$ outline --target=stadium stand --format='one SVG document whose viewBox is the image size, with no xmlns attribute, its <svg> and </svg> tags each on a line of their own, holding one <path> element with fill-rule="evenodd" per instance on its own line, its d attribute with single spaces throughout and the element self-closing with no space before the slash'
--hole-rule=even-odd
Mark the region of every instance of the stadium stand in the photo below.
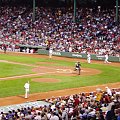
<svg viewBox="0 0 120 120">
<path fill-rule="evenodd" d="M 55 10 L 49 8 L 37 7 L 36 10 L 36 21 L 32 22 L 32 9 L 28 9 L 27 7 L 13 7 L 5 6 L 7 7 L 2 7 L 1 6 L 0 11 L 3 11 L 0 14 L 1 15 L 0 20 L 0 42 L 4 44 L 7 44 L 7 50 L 14 51 L 19 48 L 18 44 L 24 45 L 39 46 L 43 47 L 52 46 L 55 51 L 71 52 L 84 53 L 88 52 L 96 54 L 103 55 L 108 51 L 109 55 L 116 56 L 120 56 L 120 50 L 119 46 L 120 38 L 120 27 L 119 25 L 115 23 L 115 12 L 113 9 L 103 10 L 99 11 L 99 9 L 82 8 L 77 10 L 78 15 L 77 16 L 77 20 L 78 18 L 80 22 L 73 23 L 73 13 L 72 9 L 58 8 L 53 9 Z"/>
<path fill-rule="evenodd" d="M 78 14 L 76 18 L 80 21 L 75 23 L 73 21 L 73 10 L 69 8 L 70 9 L 60 8 L 54 8 L 54 10 L 49 8 L 37 7 L 36 10 L 36 21 L 32 22 L 32 9 L 27 7 L 3 6 L 0 9 L 0 38 L 1 50 L 3 44 L 7 44 L 7 50 L 11 51 L 15 51 L 19 48 L 18 44 L 25 45 L 39 46 L 43 47 L 52 46 L 55 51 L 73 52 L 84 53 L 88 52 L 97 54 L 102 55 L 109 51 L 109 55 L 116 56 L 120 56 L 120 45 L 119 47 L 120 39 L 120 25 L 115 23 L 115 12 L 113 9 L 101 10 L 97 9 L 95 10 L 91 8 L 83 8 L 77 9 Z M 87 94 L 83 93 L 78 94 L 69 96 L 65 96 L 56 98 L 51 98 L 44 101 L 47 102 L 51 105 L 37 106 L 32 105 L 28 107 L 24 107 L 16 109 L 10 109 L 6 112 L 1 107 L 0 120 L 120 120 L 120 90 L 112 89 L 112 95 L 110 95 L 106 92 L 92 93 L 92 92 Z"/>
<path fill-rule="evenodd" d="M 77 94 L 69 96 L 63 96 L 56 98 L 53 97 L 49 99 L 44 100 L 45 102 L 40 101 L 31 103 L 26 103 L 18 105 L 14 105 L 10 107 L 7 106 L 7 112 L 3 112 L 1 108 L 0 119 L 1 120 L 8 120 L 6 119 L 13 120 L 119 120 L 120 116 L 120 90 L 118 89 L 112 89 L 111 92 L 113 94 L 109 95 L 110 94 L 106 91 L 103 91 L 99 89 L 97 89 L 96 92 L 84 93 Z M 13 110 L 13 106 L 16 108 L 14 109 Z"/>
</svg>

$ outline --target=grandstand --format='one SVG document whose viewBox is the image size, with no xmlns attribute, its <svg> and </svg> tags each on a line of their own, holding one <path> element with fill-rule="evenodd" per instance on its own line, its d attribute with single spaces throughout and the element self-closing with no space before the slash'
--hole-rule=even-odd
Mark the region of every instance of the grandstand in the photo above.
<svg viewBox="0 0 120 120">
<path fill-rule="evenodd" d="M 23 0 L 0 0 L 0 54 L 1 52 L 0 61 L 1 68 L 0 71 L 0 83 L 1 87 L 0 94 L 0 120 L 120 120 L 120 77 L 119 73 L 120 61 L 120 38 L 119 9 L 119 0 L 114 1 L 100 0 Z M 82 91 L 84 92 L 75 91 L 74 94 L 59 96 L 60 93 L 55 96 L 54 95 L 49 97 L 36 99 L 34 93 L 43 92 L 50 94 L 49 91 L 62 90 L 66 91 L 70 88 L 77 88 L 85 86 L 97 85 L 97 89 L 88 92 Z M 9 97 L 12 96 L 17 96 L 16 98 L 24 99 L 24 103 L 8 105 L 3 106 L 1 101 L 5 102 L 4 97 Z M 24 91 L 21 86 L 28 80 L 30 80 L 31 98 L 26 100 L 23 97 Z M 82 72 L 80 76 L 77 75 L 72 71 L 73 63 L 80 60 L 82 63 Z M 33 79 L 48 78 L 46 77 L 61 79 L 55 83 L 51 81 L 47 83 L 33 81 Z M 109 83 L 119 83 L 114 87 L 110 87 L 109 92 L 107 86 L 105 90 L 100 89 L 100 85 L 109 85 Z M 53 48 L 53 55 L 62 57 L 54 57 L 51 59 L 47 58 L 49 48 Z M 87 57 L 87 53 L 90 53 L 92 57 L 92 64 L 87 64 L 85 60 Z M 105 54 L 109 54 L 109 62 L 116 62 L 118 63 L 104 64 Z M 61 56 L 70 57 L 66 59 Z M 43 56 L 39 55 L 41 54 L 46 54 Z M 93 71 L 92 75 L 89 71 Z M 101 60 L 99 61 L 93 61 L 95 60 Z M 8 67 L 4 67 L 5 64 Z M 97 73 L 94 73 L 96 69 Z M 17 78 L 13 78 L 14 75 Z"/>
</svg>

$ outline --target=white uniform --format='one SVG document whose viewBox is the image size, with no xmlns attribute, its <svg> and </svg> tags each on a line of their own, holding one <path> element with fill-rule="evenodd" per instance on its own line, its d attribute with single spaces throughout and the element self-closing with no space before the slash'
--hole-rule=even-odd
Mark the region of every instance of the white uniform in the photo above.
<svg viewBox="0 0 120 120">
<path fill-rule="evenodd" d="M 24 86 L 25 90 L 25 98 L 28 98 L 29 88 L 30 86 L 29 81 L 27 84 L 26 82 Z"/>
<path fill-rule="evenodd" d="M 106 91 L 108 95 L 109 94 L 111 96 L 112 96 L 112 92 L 111 92 L 110 88 L 106 87 Z"/>
<path fill-rule="evenodd" d="M 108 54 L 106 54 L 105 57 L 104 63 L 108 63 Z"/>
<path fill-rule="evenodd" d="M 49 58 L 52 58 L 53 50 L 51 47 L 49 50 Z"/>
<path fill-rule="evenodd" d="M 33 54 L 33 51 L 35 50 L 31 49 L 30 52 L 31 53 Z"/>
<path fill-rule="evenodd" d="M 91 55 L 89 54 L 87 54 L 87 62 L 90 63 L 91 63 Z"/>
<path fill-rule="evenodd" d="M 30 50 L 29 49 L 28 47 L 26 50 L 26 51 L 28 54 Z"/>
</svg>

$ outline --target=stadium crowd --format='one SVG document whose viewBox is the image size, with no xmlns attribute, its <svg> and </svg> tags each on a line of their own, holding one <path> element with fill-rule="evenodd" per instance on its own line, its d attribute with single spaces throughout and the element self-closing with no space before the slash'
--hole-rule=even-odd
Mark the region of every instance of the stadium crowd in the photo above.
<svg viewBox="0 0 120 120">
<path fill-rule="evenodd" d="M 78 22 L 74 23 L 73 18 L 73 10 L 69 8 L 70 9 L 64 8 L 50 8 L 36 7 L 36 20 L 32 22 L 33 12 L 32 14 L 32 9 L 28 7 L 14 7 L 7 6 L 3 7 L 0 7 L 0 40 L 3 44 L 7 44 L 7 50 L 9 50 L 13 51 L 17 48 L 19 48 L 20 47 L 16 45 L 18 44 L 27 45 L 38 46 L 47 47 L 52 46 L 55 51 L 76 52 L 80 53 L 84 53 L 88 52 L 102 55 L 106 53 L 106 51 L 110 54 L 108 55 L 116 56 L 120 56 L 120 25 L 115 23 L 115 11 L 110 9 L 109 10 L 105 10 L 95 9 L 85 8 L 77 9 L 77 14 L 76 19 L 80 21 Z"/>
<path fill-rule="evenodd" d="M 106 86 L 106 91 L 103 91 L 99 89 L 96 89 L 96 92 L 87 93 L 83 93 L 67 96 L 59 97 L 55 98 L 53 97 L 49 99 L 46 99 L 45 101 L 50 103 L 50 105 L 48 106 L 38 106 L 37 108 L 33 107 L 30 108 L 30 107 L 18 109 L 16 110 L 12 110 L 7 113 L 0 112 L 0 120 L 120 120 L 120 89 L 110 89 L 107 87 Z"/>
<path fill-rule="evenodd" d="M 110 9 L 106 10 L 95 9 L 87 8 L 77 9 L 77 14 L 76 19 L 80 21 L 74 22 L 73 19 L 73 10 L 69 8 L 70 9 L 60 8 L 50 8 L 36 7 L 36 20 L 32 21 L 33 14 L 31 8 L 27 7 L 15 7 L 5 6 L 0 8 L 0 43 L 7 46 L 7 50 L 14 51 L 19 48 L 18 44 L 35 46 L 48 47 L 52 46 L 55 51 L 76 52 L 81 53 L 85 53 L 89 51 L 89 53 L 93 53 L 103 55 L 107 52 L 113 56 L 120 56 L 120 25 L 115 23 L 115 11 Z M 111 92 L 105 91 L 100 91 L 88 93 L 82 93 L 69 96 L 58 97 L 56 98 L 46 99 L 45 101 L 51 104 L 48 106 L 38 106 L 38 108 L 31 107 L 18 109 L 16 110 L 12 110 L 7 113 L 1 112 L 0 115 L 0 120 L 120 120 L 120 90 L 119 90 L 113 88 Z"/>
</svg>

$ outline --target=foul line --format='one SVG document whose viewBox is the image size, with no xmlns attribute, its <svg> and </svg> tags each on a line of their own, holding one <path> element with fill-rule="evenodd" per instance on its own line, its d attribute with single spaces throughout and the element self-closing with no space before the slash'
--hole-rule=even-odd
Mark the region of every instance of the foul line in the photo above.
<svg viewBox="0 0 120 120">
<path fill-rule="evenodd" d="M 55 73 L 57 72 L 48 72 L 44 73 L 32 74 L 25 75 L 15 76 L 10 77 L 0 78 L 0 80 L 2 80 L 13 79 L 26 77 L 38 76 L 44 74 Z"/>
</svg>

